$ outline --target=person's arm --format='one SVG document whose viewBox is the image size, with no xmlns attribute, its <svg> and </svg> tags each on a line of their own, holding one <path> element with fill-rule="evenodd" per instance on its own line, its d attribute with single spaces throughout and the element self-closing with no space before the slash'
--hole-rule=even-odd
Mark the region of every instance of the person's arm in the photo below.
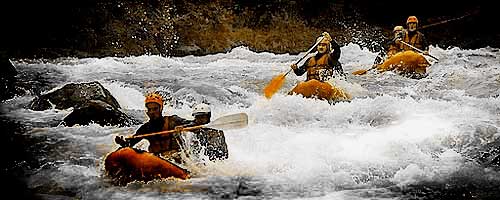
<svg viewBox="0 0 500 200">
<path fill-rule="evenodd" d="M 345 74 L 341 64 L 339 60 L 340 58 L 341 52 L 340 45 L 334 40 L 331 41 L 332 46 L 332 50 L 333 50 L 330 54 L 330 59 L 329 61 L 334 70 L 340 75 L 343 76 L 345 76 Z"/>
<path fill-rule="evenodd" d="M 292 68 L 294 72 L 297 76 L 302 76 L 307 70 L 307 63 L 309 62 L 310 58 L 308 58 L 303 64 L 302 66 L 296 68 Z"/>
<path fill-rule="evenodd" d="M 125 138 L 122 136 L 116 136 L 115 138 L 115 142 L 121 146 L 124 147 L 132 147 L 140 141 L 143 139 L 141 138 Z M 148 125 L 144 124 L 139 128 L 133 136 L 141 135 L 144 134 L 148 133 L 145 127 Z"/>
<path fill-rule="evenodd" d="M 341 52 L 340 45 L 334 40 L 331 41 L 332 51 L 330 53 L 330 57 L 333 58 L 333 59 L 338 61 L 340 58 Z"/>
<path fill-rule="evenodd" d="M 172 115 L 170 118 L 171 121 L 172 119 L 174 123 L 174 127 L 178 127 L 175 129 L 179 130 L 186 127 L 196 126 L 197 125 L 194 120 L 191 120 L 185 119 L 176 115 Z"/>
</svg>

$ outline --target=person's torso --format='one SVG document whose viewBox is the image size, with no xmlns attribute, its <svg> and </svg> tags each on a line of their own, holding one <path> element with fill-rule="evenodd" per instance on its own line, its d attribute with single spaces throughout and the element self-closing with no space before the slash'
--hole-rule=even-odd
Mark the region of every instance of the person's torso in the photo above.
<svg viewBox="0 0 500 200">
<path fill-rule="evenodd" d="M 399 52 L 401 51 L 399 50 L 401 50 L 399 46 L 394 43 L 392 44 L 390 44 L 387 51 L 387 58 L 389 58 L 393 56 L 395 54 Z"/>
<path fill-rule="evenodd" d="M 310 58 L 307 64 L 307 77 L 306 81 L 314 79 L 321 81 L 325 81 L 332 77 L 334 73 L 333 67 L 333 63 L 330 63 L 330 57 L 328 53 L 326 53 L 319 56 L 314 56 Z"/>
<path fill-rule="evenodd" d="M 403 40 L 405 42 L 419 49 L 423 49 L 423 38 L 420 32 L 416 31 L 412 32 L 407 32 L 404 37 Z M 404 50 L 413 50 L 412 48 L 407 45 L 403 44 L 400 44 L 400 48 Z"/>
<path fill-rule="evenodd" d="M 181 151 L 181 144 L 180 146 L 181 139 L 179 133 L 171 133 L 173 134 L 168 134 L 148 137 L 149 144 L 149 152 L 155 153 L 155 154 L 164 152 L 169 151 Z M 168 116 L 163 117 L 163 122 L 150 123 L 147 132 L 153 133 L 162 131 L 173 130 L 176 126 L 183 125 L 180 123 L 174 118 L 176 117 Z"/>
</svg>

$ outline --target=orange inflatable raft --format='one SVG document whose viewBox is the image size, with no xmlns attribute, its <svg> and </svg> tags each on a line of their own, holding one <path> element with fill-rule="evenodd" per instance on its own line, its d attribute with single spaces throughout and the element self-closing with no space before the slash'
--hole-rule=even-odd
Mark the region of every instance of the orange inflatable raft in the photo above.
<svg viewBox="0 0 500 200">
<path fill-rule="evenodd" d="M 172 177 L 183 179 L 189 178 L 189 174 L 188 171 L 178 166 L 151 153 L 135 149 L 128 147 L 121 148 L 113 152 L 106 156 L 104 165 L 105 167 L 106 175 L 110 177 L 113 181 L 115 183 L 119 185 L 125 185 L 130 182 L 137 181 L 145 181 L 145 182 L 157 179 Z"/>
<path fill-rule="evenodd" d="M 316 98 L 322 100 L 326 100 L 330 102 L 347 101 L 351 100 L 352 97 L 341 89 L 333 86 L 327 82 L 321 82 L 317 80 L 313 79 L 308 81 L 299 83 L 288 93 L 289 95 L 298 94 L 302 95 L 307 98 Z"/>
<path fill-rule="evenodd" d="M 380 72 L 390 71 L 394 71 L 400 74 L 418 74 L 422 75 L 426 73 L 426 69 L 431 65 L 426 59 L 426 58 L 419 53 L 412 51 L 405 51 L 397 53 L 385 61 L 381 64 L 377 66 L 377 70 Z"/>
</svg>

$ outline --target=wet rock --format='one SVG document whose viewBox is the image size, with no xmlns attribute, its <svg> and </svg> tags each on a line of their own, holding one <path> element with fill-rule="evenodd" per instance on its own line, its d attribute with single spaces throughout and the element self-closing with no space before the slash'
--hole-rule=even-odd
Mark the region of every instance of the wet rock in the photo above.
<svg viewBox="0 0 500 200">
<path fill-rule="evenodd" d="M 91 100 L 86 102 L 78 107 L 71 113 L 63 119 L 65 125 L 69 126 L 80 125 L 86 125 L 92 123 L 96 123 L 102 126 L 128 126 L 139 123 L 138 121 L 128 116 L 122 112 L 111 105 L 103 101 L 99 100 Z"/>
<path fill-rule="evenodd" d="M 91 100 L 100 100 L 107 103 L 115 109 L 119 109 L 120 105 L 107 89 L 106 89 L 98 82 L 91 82 L 87 83 L 71 83 L 64 86 L 64 87 L 57 90 L 40 96 L 34 99 L 30 105 L 30 109 L 39 111 L 49 109 L 53 106 L 57 109 L 66 109 L 72 107 L 78 107 L 85 104 Z"/>
<path fill-rule="evenodd" d="M 126 126 L 139 123 L 137 120 L 128 116 L 120 110 L 120 105 L 107 89 L 106 89 L 98 82 L 91 82 L 87 83 L 74 83 L 68 84 L 61 88 L 49 93 L 34 98 L 29 107 L 33 110 L 44 110 L 53 108 L 60 109 L 66 109 L 72 107 L 75 109 L 70 114 L 63 119 L 65 125 L 69 126 L 73 126 L 77 124 L 82 125 L 86 125 L 92 123 L 96 123 L 102 126 Z"/>
</svg>

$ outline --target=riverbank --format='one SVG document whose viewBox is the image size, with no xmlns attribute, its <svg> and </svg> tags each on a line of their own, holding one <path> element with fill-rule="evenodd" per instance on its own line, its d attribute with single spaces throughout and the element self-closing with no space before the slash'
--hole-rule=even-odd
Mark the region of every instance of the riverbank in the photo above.
<svg viewBox="0 0 500 200">
<path fill-rule="evenodd" d="M 328 31 L 340 45 L 355 43 L 374 51 L 378 50 L 395 25 L 404 25 L 407 15 L 415 15 L 419 17 L 421 27 L 429 27 L 421 30 L 426 35 L 431 45 L 443 47 L 458 47 L 466 49 L 472 49 L 489 46 L 500 47 L 500 32 L 498 27 L 491 25 L 495 23 L 494 6 L 481 2 L 453 2 L 448 0 L 437 2 L 426 0 L 420 1 L 413 6 L 401 9 L 399 1 L 387 0 L 383 3 L 364 0 L 319 1 L 300 0 L 269 3 L 262 1 L 156 1 L 79 1 L 72 3 L 57 0 L 45 2 L 33 2 L 17 1 L 10 5 L 8 11 L 2 13 L 6 28 L 0 52 L 10 58 L 104 57 L 109 56 L 129 56 L 150 54 L 168 56 L 203 55 L 226 52 L 237 46 L 246 46 L 257 52 L 289 53 L 294 54 L 305 51 L 321 32 Z"/>
</svg>

